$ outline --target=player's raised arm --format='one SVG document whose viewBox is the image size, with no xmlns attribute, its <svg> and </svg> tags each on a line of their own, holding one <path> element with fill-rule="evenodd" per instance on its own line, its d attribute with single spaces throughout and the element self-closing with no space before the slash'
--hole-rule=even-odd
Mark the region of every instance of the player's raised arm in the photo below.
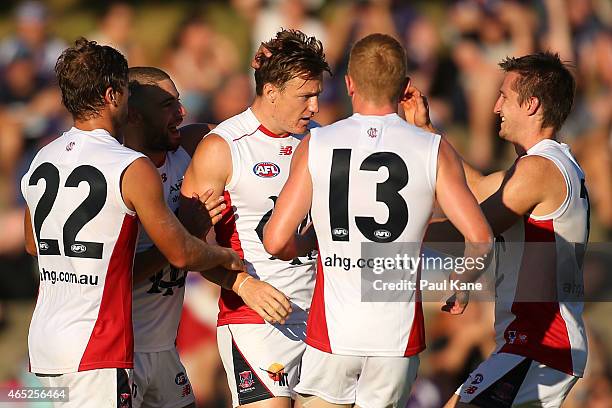
<svg viewBox="0 0 612 408">
<path fill-rule="evenodd" d="M 122 194 L 127 206 L 136 210 L 143 226 L 156 246 L 172 265 L 182 269 L 204 270 L 221 265 L 233 270 L 239 270 L 243 268 L 241 260 L 235 252 L 226 248 L 214 247 L 206 244 L 189 234 L 170 210 L 165 203 L 158 174 L 150 160 L 142 158 L 135 161 L 128 167 L 123 176 L 122 183 Z"/>
<path fill-rule="evenodd" d="M 310 250 L 312 245 L 310 236 L 296 234 L 298 227 L 307 214 L 311 206 L 312 198 L 312 181 L 308 166 L 308 150 L 310 135 L 308 135 L 299 143 L 292 160 L 290 174 L 278 198 L 272 215 L 264 229 L 264 238 L 263 243 L 266 251 L 272 255 L 284 260 L 290 260 Z"/>
</svg>

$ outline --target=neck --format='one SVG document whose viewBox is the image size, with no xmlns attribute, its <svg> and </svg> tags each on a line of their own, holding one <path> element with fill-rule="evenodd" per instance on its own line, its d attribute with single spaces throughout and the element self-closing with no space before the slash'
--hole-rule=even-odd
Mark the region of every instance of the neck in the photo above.
<svg viewBox="0 0 612 408">
<path fill-rule="evenodd" d="M 539 130 L 532 133 L 528 133 L 518 141 L 514 142 L 515 149 L 516 153 L 520 156 L 525 154 L 528 150 L 543 140 L 548 139 L 555 140 L 556 135 L 553 128 L 540 128 Z"/>
<path fill-rule="evenodd" d="M 144 141 L 146 136 L 142 134 L 139 129 L 134 128 L 133 126 L 127 125 L 125 130 L 124 145 L 136 151 L 140 152 L 144 154 L 154 163 L 156 167 L 160 167 L 164 164 L 166 157 L 166 151 L 154 150 L 146 146 Z"/>
<path fill-rule="evenodd" d="M 278 125 L 277 124 L 275 118 L 275 109 L 273 104 L 266 102 L 261 96 L 256 96 L 255 100 L 251 106 L 251 110 L 257 119 L 265 128 L 274 133 L 278 135 L 281 135 L 287 132 Z"/>
<path fill-rule="evenodd" d="M 389 103 L 376 103 L 372 101 L 364 99 L 360 97 L 355 93 L 352 98 L 353 112 L 358 113 L 362 115 L 370 115 L 381 116 L 394 113 L 397 113 L 397 105 Z"/>
<path fill-rule="evenodd" d="M 120 137 L 119 130 L 110 118 L 103 114 L 85 119 L 74 119 L 74 127 L 81 130 L 87 131 L 91 131 L 97 129 L 101 129 L 105 130 L 112 136 L 116 139 L 119 140 Z"/>
</svg>

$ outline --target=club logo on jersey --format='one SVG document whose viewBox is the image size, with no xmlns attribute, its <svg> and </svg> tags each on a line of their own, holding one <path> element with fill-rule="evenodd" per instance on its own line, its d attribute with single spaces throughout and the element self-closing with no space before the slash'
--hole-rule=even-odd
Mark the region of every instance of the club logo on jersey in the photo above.
<svg viewBox="0 0 612 408">
<path fill-rule="evenodd" d="M 184 372 L 180 372 L 176 375 L 175 379 L 175 383 L 180 386 L 185 385 L 187 382 L 187 377 L 185 373 Z"/>
<path fill-rule="evenodd" d="M 251 388 L 250 387 L 254 384 L 252 372 L 250 371 L 244 371 L 239 373 L 240 382 L 239 387 L 243 389 Z"/>
<path fill-rule="evenodd" d="M 259 177 L 266 178 L 276 177 L 280 172 L 280 167 L 276 164 L 272 162 L 261 162 L 256 164 L 253 168 L 253 173 Z"/>
<path fill-rule="evenodd" d="M 482 374 L 476 374 L 473 381 L 471 383 L 472 385 L 476 385 L 481 383 L 482 382 L 484 378 Z"/>
<path fill-rule="evenodd" d="M 49 245 L 45 242 L 40 242 L 39 245 L 39 247 L 41 251 L 45 251 L 49 249 Z"/>
<path fill-rule="evenodd" d="M 279 363 L 274 363 L 269 366 L 268 370 L 261 368 L 260 369 L 268 374 L 269 378 L 271 379 L 280 386 L 288 386 L 288 374 L 284 372 L 284 366 Z"/>
<path fill-rule="evenodd" d="M 513 330 L 511 330 L 507 332 L 507 340 L 508 344 L 516 344 L 523 345 L 527 344 L 528 338 L 527 334 Z"/>
<path fill-rule="evenodd" d="M 376 138 L 377 136 L 377 129 L 375 128 L 369 128 L 367 132 L 368 136 L 371 138 Z"/>
<path fill-rule="evenodd" d="M 75 143 L 76 142 L 73 141 L 69 142 L 66 146 L 66 151 L 71 151 L 75 145 Z"/>
<path fill-rule="evenodd" d="M 293 146 L 281 146 L 280 149 L 279 155 L 291 155 L 293 150 Z"/>
<path fill-rule="evenodd" d="M 346 237 L 348 234 L 348 230 L 344 228 L 335 228 L 332 230 L 332 234 L 337 237 Z"/>
<path fill-rule="evenodd" d="M 76 254 L 84 253 L 86 250 L 87 249 L 85 245 L 81 244 L 72 244 L 70 248 L 73 253 L 78 253 Z"/>
<path fill-rule="evenodd" d="M 377 238 L 382 239 L 386 239 L 391 237 L 391 232 L 387 230 L 383 229 L 379 229 L 374 231 L 374 236 Z"/>
</svg>

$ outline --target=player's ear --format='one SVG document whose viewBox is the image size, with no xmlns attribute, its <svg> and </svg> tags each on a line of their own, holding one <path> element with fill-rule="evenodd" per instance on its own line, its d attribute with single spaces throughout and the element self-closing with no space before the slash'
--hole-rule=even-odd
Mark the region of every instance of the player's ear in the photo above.
<svg viewBox="0 0 612 408">
<path fill-rule="evenodd" d="M 273 104 L 275 103 L 278 97 L 279 92 L 279 88 L 276 86 L 270 83 L 266 83 L 263 87 L 262 94 L 267 101 Z"/>
<path fill-rule="evenodd" d="M 525 101 L 525 105 L 527 109 L 527 112 L 530 116 L 535 114 L 540 106 L 540 101 L 538 97 L 532 96 Z"/>
<path fill-rule="evenodd" d="M 113 106 L 117 106 L 117 98 L 115 90 L 111 87 L 108 87 L 105 91 L 104 97 L 105 103 L 106 104 L 112 104 Z"/>
<path fill-rule="evenodd" d="M 354 87 L 354 83 L 351 77 L 347 74 L 346 76 L 345 74 L 345 82 L 348 94 L 351 98 L 353 96 L 355 92 Z"/>
</svg>

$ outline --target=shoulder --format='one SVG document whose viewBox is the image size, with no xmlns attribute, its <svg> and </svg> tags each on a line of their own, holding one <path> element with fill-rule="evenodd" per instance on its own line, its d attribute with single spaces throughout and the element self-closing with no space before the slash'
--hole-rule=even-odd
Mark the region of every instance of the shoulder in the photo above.
<svg viewBox="0 0 612 408">
<path fill-rule="evenodd" d="M 214 128 L 214 133 L 224 138 L 229 142 L 237 140 L 256 132 L 260 124 L 250 116 L 253 114 L 248 111 L 245 111 L 227 119 Z"/>
<path fill-rule="evenodd" d="M 512 174 L 512 177 L 531 182 L 541 182 L 546 183 L 552 181 L 557 177 L 562 178 L 562 175 L 557 166 L 551 159 L 538 155 L 525 155 L 517 160 L 511 170 Z"/>
</svg>

